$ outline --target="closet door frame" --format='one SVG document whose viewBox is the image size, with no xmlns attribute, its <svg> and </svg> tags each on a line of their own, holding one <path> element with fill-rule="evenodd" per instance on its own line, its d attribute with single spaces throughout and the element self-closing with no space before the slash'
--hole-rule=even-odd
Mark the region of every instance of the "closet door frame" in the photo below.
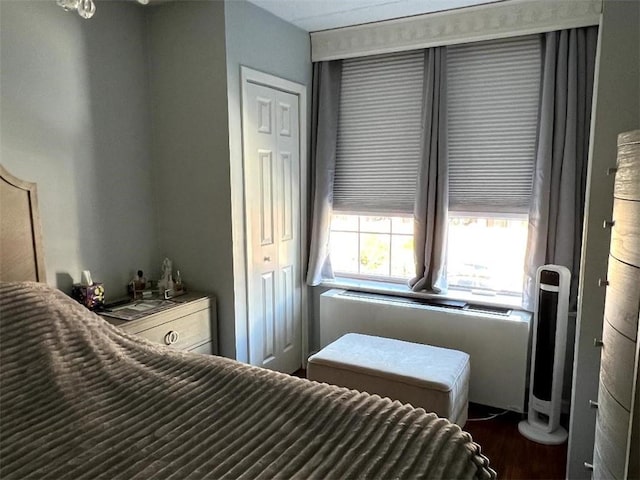
<svg viewBox="0 0 640 480">
<path fill-rule="evenodd" d="M 309 325 L 308 298 L 309 290 L 306 284 L 305 276 L 307 263 L 308 241 L 307 229 L 308 225 L 307 213 L 308 183 L 308 126 L 307 87 L 302 84 L 288 80 L 244 66 L 240 66 L 241 99 L 240 112 L 243 111 L 242 99 L 246 97 L 245 86 L 251 83 L 265 86 L 283 91 L 297 96 L 299 105 L 300 169 L 300 230 L 299 234 L 300 242 L 300 273 L 302 322 L 301 329 L 302 338 L 301 353 L 301 363 L 304 369 L 309 353 Z M 236 334 L 239 324 L 244 325 L 243 331 L 248 332 L 248 321 L 247 308 L 237 308 L 247 301 L 247 255 L 243 234 L 243 241 L 238 243 L 234 237 L 233 253 L 235 302 L 236 308 L 235 316 Z M 243 199 L 242 208 L 235 208 L 232 204 L 232 221 L 234 225 L 234 231 L 242 231 L 246 236 L 245 223 L 245 207 Z M 234 198 L 245 198 L 245 188 L 244 175 L 233 175 L 232 165 L 231 186 Z M 237 360 L 248 363 L 249 341 L 248 335 L 245 339 L 236 338 L 236 346 L 238 341 L 246 342 L 246 357 L 237 354 Z"/>
</svg>

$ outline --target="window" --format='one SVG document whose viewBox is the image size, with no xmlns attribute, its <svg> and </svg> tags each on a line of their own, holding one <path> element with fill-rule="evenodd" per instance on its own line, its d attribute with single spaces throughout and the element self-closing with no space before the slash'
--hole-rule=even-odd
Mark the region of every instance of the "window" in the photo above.
<svg viewBox="0 0 640 480">
<path fill-rule="evenodd" d="M 537 132 L 541 54 L 540 36 L 528 36 L 447 47 L 447 131 L 449 174 L 449 225 L 447 259 L 447 275 L 450 287 L 480 292 L 521 293 L 525 250 L 527 239 L 527 219 Z M 405 281 L 415 275 L 413 257 L 413 206 L 420 153 L 422 86 L 424 53 L 417 51 L 343 60 L 334 197 L 334 214 L 331 227 L 331 259 L 335 274 Z"/>
<path fill-rule="evenodd" d="M 467 290 L 477 293 L 486 293 L 495 292 L 503 294 L 521 294 L 523 269 L 525 251 L 527 240 L 528 224 L 527 218 L 506 218 L 450 215 L 448 238 L 447 277 L 450 288 Z"/>
<path fill-rule="evenodd" d="M 332 219 L 331 230 L 331 260 L 337 274 L 373 278 L 380 278 L 403 281 L 414 275 L 413 244 L 413 220 L 409 217 L 389 217 L 334 214 Z"/>
<path fill-rule="evenodd" d="M 537 35 L 449 47 L 447 54 L 447 84 L 449 179 L 449 224 L 447 254 L 447 277 L 450 287 L 486 293 L 493 292 L 520 295 L 523 287 L 524 260 L 528 229 L 528 213 L 536 141 L 541 57 L 540 41 Z"/>
<path fill-rule="evenodd" d="M 331 225 L 331 261 L 336 275 L 402 282 L 416 275 L 413 254 L 413 208 L 420 152 L 423 52 L 416 51 L 344 60 L 343 65 L 337 147 L 337 159 L 334 189 L 334 213 Z"/>
</svg>

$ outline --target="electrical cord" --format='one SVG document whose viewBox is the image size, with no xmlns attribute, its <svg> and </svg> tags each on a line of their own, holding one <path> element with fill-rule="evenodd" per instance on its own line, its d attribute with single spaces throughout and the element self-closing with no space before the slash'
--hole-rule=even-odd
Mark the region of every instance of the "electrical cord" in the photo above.
<svg viewBox="0 0 640 480">
<path fill-rule="evenodd" d="M 503 411 L 491 414 L 489 416 L 481 418 L 473 418 L 467 419 L 467 422 L 480 421 L 486 421 L 494 419 L 507 413 L 509 411 L 507 410 L 503 410 Z"/>
</svg>

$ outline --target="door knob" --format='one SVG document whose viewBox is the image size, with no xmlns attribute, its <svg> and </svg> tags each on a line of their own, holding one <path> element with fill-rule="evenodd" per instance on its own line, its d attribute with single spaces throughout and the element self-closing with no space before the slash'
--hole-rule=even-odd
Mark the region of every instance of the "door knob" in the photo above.
<svg viewBox="0 0 640 480">
<path fill-rule="evenodd" d="M 270 262 L 271 260 L 270 256 L 265 256 L 264 258 L 264 262 Z"/>
</svg>

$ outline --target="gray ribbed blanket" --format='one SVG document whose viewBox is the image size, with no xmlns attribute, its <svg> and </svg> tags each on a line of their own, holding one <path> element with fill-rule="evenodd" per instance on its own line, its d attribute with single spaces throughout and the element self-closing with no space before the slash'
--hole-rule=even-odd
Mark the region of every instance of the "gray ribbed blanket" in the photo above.
<svg viewBox="0 0 640 480">
<path fill-rule="evenodd" d="M 350 478 L 495 478 L 495 474 L 473 440 L 456 425 L 418 409 L 372 395 L 299 379 L 218 357 L 179 352 L 153 344 L 120 331 L 58 291 L 39 283 L 7 283 L 0 285 L 0 479 L 36 478 L 67 479 L 307 478 L 329 479 Z"/>
</svg>

